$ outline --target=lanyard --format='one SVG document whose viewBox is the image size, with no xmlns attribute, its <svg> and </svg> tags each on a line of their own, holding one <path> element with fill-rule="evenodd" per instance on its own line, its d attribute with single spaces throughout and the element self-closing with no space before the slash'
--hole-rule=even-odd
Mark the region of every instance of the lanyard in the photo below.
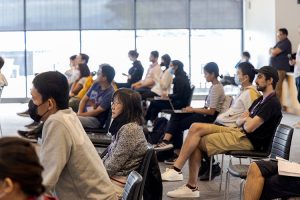
<svg viewBox="0 0 300 200">
<path fill-rule="evenodd" d="M 256 114 L 259 108 L 266 102 L 274 96 L 277 94 L 274 92 L 272 92 L 272 93 L 268 95 L 265 99 L 262 99 L 251 109 L 250 114 L 252 117 Z"/>
</svg>

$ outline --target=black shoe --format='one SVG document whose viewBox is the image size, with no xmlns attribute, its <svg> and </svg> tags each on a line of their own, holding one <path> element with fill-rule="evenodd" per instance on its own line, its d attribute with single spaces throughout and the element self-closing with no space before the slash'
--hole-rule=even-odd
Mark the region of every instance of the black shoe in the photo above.
<svg viewBox="0 0 300 200">
<path fill-rule="evenodd" d="M 25 125 L 26 128 L 33 129 L 37 127 L 40 123 L 41 122 L 37 122 L 33 121 L 32 123 Z"/>
<path fill-rule="evenodd" d="M 212 167 L 212 169 L 211 180 L 213 180 L 217 175 L 218 177 L 221 173 L 221 169 L 219 165 L 219 163 L 216 164 L 215 163 Z M 208 181 L 209 179 L 209 167 L 208 169 L 201 177 L 200 175 L 200 180 L 203 181 Z"/>
<path fill-rule="evenodd" d="M 27 109 L 26 111 L 18 113 L 16 114 L 23 117 L 30 117 L 29 112 Z"/>
<path fill-rule="evenodd" d="M 19 131 L 17 131 L 19 135 L 25 139 L 35 143 L 37 143 L 38 137 L 36 133 L 37 132 L 31 131 L 17 130 Z"/>
</svg>

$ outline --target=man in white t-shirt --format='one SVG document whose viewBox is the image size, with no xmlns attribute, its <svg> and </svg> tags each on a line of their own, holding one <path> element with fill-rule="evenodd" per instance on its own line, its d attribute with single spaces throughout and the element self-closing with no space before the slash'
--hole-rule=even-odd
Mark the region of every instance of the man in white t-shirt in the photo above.
<svg viewBox="0 0 300 200">
<path fill-rule="evenodd" d="M 296 59 L 294 59 L 290 60 L 289 64 L 292 65 L 294 65 L 294 74 L 297 90 L 298 92 L 297 97 L 299 104 L 300 102 L 300 45 L 299 43 L 296 55 Z M 300 128 L 300 122 L 299 122 L 294 125 L 295 128 Z M 300 26 L 299 24 L 298 30 L 299 36 L 300 34 Z"/>
</svg>

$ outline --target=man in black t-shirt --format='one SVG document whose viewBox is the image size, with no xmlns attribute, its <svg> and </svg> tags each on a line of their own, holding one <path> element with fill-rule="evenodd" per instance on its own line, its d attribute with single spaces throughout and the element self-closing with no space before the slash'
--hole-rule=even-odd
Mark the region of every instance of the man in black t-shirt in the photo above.
<svg viewBox="0 0 300 200">
<path fill-rule="evenodd" d="M 202 152 L 206 152 L 209 156 L 233 150 L 258 150 L 262 151 L 266 150 L 272 141 L 276 129 L 282 117 L 281 106 L 274 90 L 278 81 L 278 74 L 275 68 L 268 66 L 264 66 L 258 70 L 258 74 L 256 80 L 257 89 L 263 93 L 263 96 L 254 101 L 247 112 L 244 113 L 237 121 L 238 128 L 234 128 L 202 123 L 195 123 L 191 126 L 178 158 L 174 164 L 172 169 L 168 169 L 162 176 L 162 181 L 178 181 L 183 180 L 183 176 L 181 170 L 187 160 L 189 159 L 189 177 L 186 185 L 166 194 L 170 197 L 199 197 L 200 195 L 197 185 L 197 181 L 199 169 L 202 157 Z"/>
</svg>

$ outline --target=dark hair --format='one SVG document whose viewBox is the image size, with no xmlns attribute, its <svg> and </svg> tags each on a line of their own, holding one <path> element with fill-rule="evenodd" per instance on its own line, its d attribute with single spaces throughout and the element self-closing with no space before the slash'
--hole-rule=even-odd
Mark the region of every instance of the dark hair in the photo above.
<svg viewBox="0 0 300 200">
<path fill-rule="evenodd" d="M 90 75 L 90 71 L 88 65 L 84 63 L 81 64 L 80 65 L 79 63 L 78 68 L 80 72 L 80 78 L 84 77 L 88 77 Z"/>
<path fill-rule="evenodd" d="M 128 52 L 128 56 L 129 55 L 135 58 L 138 58 L 139 54 L 136 50 L 131 50 Z"/>
<path fill-rule="evenodd" d="M 72 57 L 71 55 L 69 59 L 73 61 L 76 59 L 76 55 L 72 55 Z"/>
<path fill-rule="evenodd" d="M 0 68 L 1 70 L 5 62 L 3 58 L 1 56 L 0 59 Z"/>
<path fill-rule="evenodd" d="M 6 178 L 10 178 L 14 182 L 18 183 L 22 191 L 28 196 L 32 196 L 37 197 L 45 192 L 45 188 L 42 184 L 42 178 L 41 174 L 43 170 L 43 168 L 39 161 L 37 154 L 34 147 L 27 141 L 20 138 L 14 137 L 5 137 L 0 139 L 0 179 L 3 180 Z"/>
<path fill-rule="evenodd" d="M 108 64 L 102 64 L 101 66 L 100 64 L 101 70 L 101 72 L 103 76 L 105 76 L 109 84 L 110 83 L 113 81 L 113 80 L 115 76 L 115 71 L 113 67 Z"/>
<path fill-rule="evenodd" d="M 125 123 L 135 122 L 140 125 L 144 124 L 143 123 L 143 112 L 141 99 L 141 95 L 137 92 L 133 90 L 126 88 L 120 88 L 122 89 L 118 89 L 114 94 L 112 98 L 112 101 L 116 98 L 122 103 L 123 107 L 122 115 L 124 115 L 124 118 L 128 121 Z"/>
<path fill-rule="evenodd" d="M 279 31 L 280 32 L 287 36 L 288 36 L 288 30 L 285 28 L 280 28 Z"/>
<path fill-rule="evenodd" d="M 243 62 L 238 65 L 238 69 L 240 69 L 243 75 L 248 75 L 249 79 L 249 82 L 252 83 L 255 77 L 255 74 L 257 74 L 257 72 L 252 64 L 248 62 Z"/>
<path fill-rule="evenodd" d="M 168 54 L 164 54 L 161 58 L 164 62 L 164 67 L 165 65 L 166 69 L 169 68 L 170 62 L 171 62 L 171 58 Z"/>
<path fill-rule="evenodd" d="M 261 67 L 261 68 L 257 70 L 259 74 L 260 73 L 264 75 L 266 80 L 270 80 L 271 78 L 273 79 L 272 84 L 274 90 L 276 87 L 277 81 L 278 83 L 279 78 L 277 70 L 273 67 L 269 66 L 265 66 Z"/>
<path fill-rule="evenodd" d="M 208 63 L 204 66 L 204 70 L 208 73 L 210 74 L 214 73 L 214 76 L 217 78 L 219 75 L 219 70 L 218 65 L 214 62 L 210 62 Z"/>
<path fill-rule="evenodd" d="M 39 93 L 41 94 L 43 102 L 50 98 L 53 98 L 56 102 L 57 108 L 60 109 L 64 109 L 68 108 L 69 87 L 69 86 L 68 82 L 66 78 L 62 73 L 55 71 L 47 71 L 49 72 L 44 72 L 39 74 L 34 78 L 32 83 Z"/>
<path fill-rule="evenodd" d="M 244 56 L 248 58 L 249 60 L 250 58 L 251 57 L 249 52 L 248 51 L 244 51 L 242 54 L 242 56 Z"/>
<path fill-rule="evenodd" d="M 84 62 L 87 64 L 89 60 L 89 56 L 87 54 L 81 53 L 80 52 L 81 59 L 86 61 Z"/>
<path fill-rule="evenodd" d="M 157 51 L 151 51 L 151 53 L 150 53 L 154 58 L 158 58 L 159 56 L 159 52 Z"/>
</svg>

